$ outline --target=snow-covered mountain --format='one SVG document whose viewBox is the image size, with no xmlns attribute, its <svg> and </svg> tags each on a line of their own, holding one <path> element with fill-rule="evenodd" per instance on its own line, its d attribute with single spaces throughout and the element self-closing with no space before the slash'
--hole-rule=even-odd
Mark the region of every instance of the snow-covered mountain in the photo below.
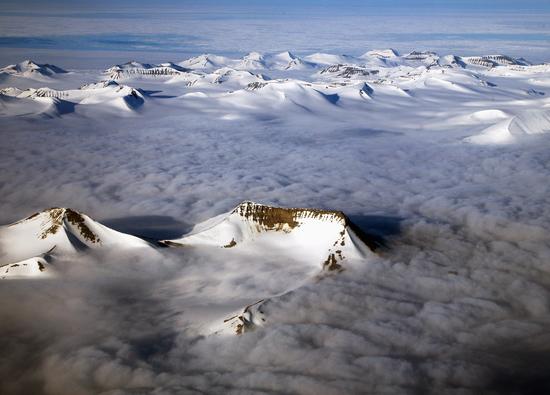
<svg viewBox="0 0 550 395">
<path fill-rule="evenodd" d="M 501 111 L 522 120 L 524 111 L 507 104 L 504 100 L 529 100 L 538 115 L 546 105 L 549 69 L 547 65 L 531 65 L 528 61 L 503 55 L 490 55 L 463 57 L 453 54 L 441 56 L 431 51 L 412 51 L 403 55 L 392 49 L 371 50 L 360 56 L 340 55 L 316 53 L 300 57 L 288 51 L 277 53 L 251 52 L 241 58 L 232 58 L 210 54 L 205 54 L 177 63 L 146 64 L 133 61 L 109 68 L 98 78 L 108 78 L 98 82 L 87 81 L 78 89 L 70 89 L 69 82 L 78 80 L 78 73 L 72 73 L 66 78 L 50 78 L 64 71 L 52 65 L 40 65 L 27 61 L 3 69 L 6 77 L 0 85 L 0 117 L 35 116 L 53 118 L 75 113 L 89 117 L 104 113 L 134 116 L 163 108 L 175 111 L 188 110 L 209 113 L 219 113 L 222 120 L 250 118 L 272 119 L 290 114 L 317 114 L 341 116 L 351 119 L 371 110 L 372 106 L 386 108 L 399 104 L 403 108 L 427 105 L 435 100 L 454 102 L 458 94 L 461 101 L 474 103 L 474 109 L 470 112 L 468 106 L 451 111 L 450 118 L 458 120 L 478 111 L 490 110 Z M 547 129 L 529 122 L 522 133 L 514 132 L 514 138 L 486 138 L 508 128 L 494 124 L 483 124 L 476 130 L 470 130 L 471 139 L 460 136 L 458 140 L 469 142 L 501 143 L 505 141 L 515 141 L 528 135 L 545 133 Z M 17 80 L 10 76 L 27 73 L 45 76 L 49 87 L 32 78 Z M 502 100 L 501 104 L 484 108 L 487 99 L 497 92 Z"/>
<path fill-rule="evenodd" d="M 362 259 L 379 246 L 377 239 L 364 233 L 341 212 L 315 209 L 283 208 L 259 204 L 246 201 L 233 210 L 197 225 L 191 233 L 179 239 L 161 241 L 163 245 L 172 247 L 195 246 L 216 247 L 222 249 L 230 249 L 235 252 L 267 251 L 271 254 L 285 256 L 289 259 L 317 264 L 320 270 L 333 271 L 343 270 L 345 259 Z M 4 269 L 3 278 L 49 274 L 48 255 L 77 255 L 89 249 L 106 248 L 121 250 L 132 248 L 152 248 L 149 243 L 139 238 L 113 230 L 70 208 L 51 208 L 32 215 L 18 222 L 0 227 L 0 270 Z"/>
<path fill-rule="evenodd" d="M 48 257 L 48 253 L 40 254 L 43 256 L 34 257 L 20 261 L 7 264 L 2 264 L 0 267 L 0 280 L 9 279 L 38 278 L 42 279 L 50 277 L 53 275 L 51 270 L 49 270 L 49 264 L 46 258 Z"/>
<path fill-rule="evenodd" d="M 436 53 L 431 51 L 413 51 L 403 56 L 403 58 L 409 61 L 418 61 L 423 63 L 427 65 L 431 65 L 435 63 L 436 63 L 440 56 Z"/>
<path fill-rule="evenodd" d="M 339 55 L 327 53 L 314 53 L 304 57 L 305 60 L 320 67 L 331 65 L 340 64 L 352 64 L 361 63 L 362 61 L 361 59 L 348 55 Z"/>
<path fill-rule="evenodd" d="M 198 56 L 190 58 L 178 63 L 182 67 L 195 70 L 206 69 L 214 69 L 219 68 L 225 66 L 230 66 L 234 64 L 235 60 L 222 56 L 210 54 L 203 54 Z"/>
<path fill-rule="evenodd" d="M 130 77 L 135 77 L 139 76 L 146 77 L 168 77 L 184 75 L 190 72 L 191 70 L 170 62 L 157 65 L 145 64 L 133 61 L 120 65 L 116 65 L 111 67 L 104 71 L 104 72 L 110 80 L 117 80 Z"/>
<path fill-rule="evenodd" d="M 516 115 L 508 117 L 483 130 L 478 134 L 466 138 L 465 141 L 471 143 L 484 145 L 485 144 L 493 145 L 494 144 L 511 144 L 526 135 L 534 135 L 546 133 L 550 133 L 550 109 L 533 109 L 521 111 Z"/>
<path fill-rule="evenodd" d="M 143 91 L 119 84 L 113 80 L 83 85 L 79 89 L 67 90 L 58 90 L 45 87 L 22 90 L 12 87 L 0 89 L 0 101 L 9 112 L 14 113 L 19 111 L 26 115 L 43 115 L 51 117 L 74 112 L 77 105 L 97 105 L 100 109 L 110 111 L 123 111 L 132 113 L 140 108 L 145 102 Z"/>
<path fill-rule="evenodd" d="M 49 275 L 51 270 L 46 257 L 52 254 L 61 255 L 77 255 L 89 249 L 106 248 L 113 248 L 120 249 L 149 247 L 148 243 L 140 239 L 108 228 L 85 215 L 69 208 L 50 208 L 15 223 L 0 227 L 0 278 L 6 278 L 26 276 L 30 277 Z"/>
<path fill-rule="evenodd" d="M 362 56 L 365 57 L 376 57 L 384 59 L 392 59 L 398 57 L 399 57 L 399 53 L 395 50 L 391 48 L 387 48 L 389 49 L 376 50 L 372 50 L 367 52 Z"/>
<path fill-rule="evenodd" d="M 218 69 L 204 77 L 205 80 L 213 84 L 224 84 L 224 86 L 232 86 L 235 88 L 243 88 L 254 83 L 261 83 L 267 80 L 267 78 L 260 74 L 255 74 L 249 71 L 236 69 L 228 67 L 224 67 L 219 69 Z"/>
<path fill-rule="evenodd" d="M 235 67 L 236 69 L 251 70 L 259 70 L 267 68 L 266 60 L 263 55 L 257 52 L 251 52 L 244 56 L 241 61 L 236 64 Z"/>
<path fill-rule="evenodd" d="M 252 71 L 261 70 L 308 70 L 317 67 L 315 63 L 301 58 L 288 51 L 278 53 L 264 54 L 257 52 L 251 52 L 239 59 L 232 59 L 225 57 L 208 54 L 204 54 L 184 61 L 178 64 L 182 66 L 190 69 L 206 71 L 224 67 L 224 66 L 240 70 L 248 70 Z"/>
<path fill-rule="evenodd" d="M 168 246 L 205 245 L 237 249 L 256 248 L 283 247 L 286 252 L 304 259 L 321 260 L 323 268 L 334 270 L 341 268 L 340 263 L 346 256 L 358 258 L 377 246 L 377 241 L 361 232 L 342 212 L 313 209 L 275 207 L 247 201 L 242 203 L 230 212 L 217 217 L 196 226 L 192 233 L 179 239 L 163 241 Z"/>
<path fill-rule="evenodd" d="M 524 59 L 515 59 L 511 57 L 504 55 L 486 55 L 482 56 L 465 57 L 464 59 L 468 64 L 473 65 L 491 68 L 499 66 L 508 66 L 513 65 L 528 66 L 530 63 Z"/>
<path fill-rule="evenodd" d="M 461 57 L 454 55 L 445 55 L 447 56 L 440 57 L 437 61 L 438 65 L 442 67 L 457 68 L 464 68 L 466 67 L 466 63 Z"/>
<path fill-rule="evenodd" d="M 194 252 L 212 257 L 212 250 L 223 261 L 225 256 L 239 257 L 255 256 L 279 260 L 297 265 L 316 267 L 316 277 L 345 270 L 349 262 L 360 262 L 372 255 L 374 250 L 380 246 L 378 238 L 365 233 L 340 211 L 298 208 L 283 208 L 245 201 L 231 211 L 196 225 L 192 232 L 178 239 L 161 241 L 161 245 L 172 247 L 184 247 L 180 250 L 184 255 L 189 247 L 202 248 Z M 50 208 L 15 223 L 0 227 L 0 279 L 44 279 L 63 274 L 56 270 L 55 260 L 60 257 L 72 257 L 76 259 L 91 250 L 102 249 L 115 256 L 125 251 L 139 249 L 155 249 L 154 245 L 136 237 L 113 230 L 95 221 L 86 215 L 68 208 Z M 266 323 L 266 317 L 263 311 L 272 298 L 278 298 L 274 295 L 244 308 L 229 317 L 225 315 L 202 323 L 204 334 L 242 334 Z M 293 292 L 292 287 L 282 293 Z"/>
<path fill-rule="evenodd" d="M 365 77 L 371 77 L 377 75 L 379 72 L 379 70 L 374 70 L 364 67 L 360 66 L 356 66 L 341 64 L 336 64 L 323 68 L 318 74 L 328 74 L 334 77 L 339 77 L 347 79 L 365 79 Z"/>
<path fill-rule="evenodd" d="M 316 65 L 295 55 L 288 51 L 286 51 L 273 55 L 269 58 L 270 62 L 270 67 L 281 70 L 305 70 L 312 69 L 316 67 Z"/>
<path fill-rule="evenodd" d="M 284 208 L 245 201 L 232 210 L 199 224 L 188 234 L 178 239 L 164 240 L 163 244 L 170 247 L 219 249 L 218 255 L 231 254 L 241 254 L 246 257 L 252 254 L 264 254 L 294 265 L 317 265 L 317 277 L 322 273 L 338 272 L 344 270 L 349 261 L 360 261 L 372 256 L 374 250 L 380 246 L 378 238 L 368 235 L 358 227 L 342 212 L 326 210 L 301 208 Z M 266 319 L 262 308 L 271 299 L 269 298 L 244 307 L 228 317 L 224 316 L 208 324 L 205 329 L 205 334 L 241 334 L 264 324 Z M 291 288 L 284 292 L 292 292 Z"/>
<path fill-rule="evenodd" d="M 54 65 L 46 64 L 40 64 L 36 63 L 31 60 L 25 60 L 21 62 L 16 64 L 10 65 L 0 69 L 0 74 L 4 73 L 13 76 L 25 77 L 30 78 L 39 76 L 44 77 L 48 77 L 52 76 L 56 74 L 63 74 L 68 72 Z"/>
</svg>

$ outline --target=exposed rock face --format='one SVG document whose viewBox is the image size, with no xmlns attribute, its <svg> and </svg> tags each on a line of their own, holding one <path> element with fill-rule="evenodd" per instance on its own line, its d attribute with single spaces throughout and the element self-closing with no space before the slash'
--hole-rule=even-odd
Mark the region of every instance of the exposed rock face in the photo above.
<svg viewBox="0 0 550 395">
<path fill-rule="evenodd" d="M 92 243 L 99 243 L 101 238 L 92 232 L 86 223 L 85 219 L 82 214 L 69 208 L 50 208 L 40 213 L 36 213 L 23 220 L 11 225 L 12 226 L 28 221 L 40 216 L 42 220 L 40 227 L 41 231 L 39 235 L 40 239 L 45 239 L 61 230 L 65 221 L 75 226 L 79 231 L 80 235 L 86 240 Z"/>
<path fill-rule="evenodd" d="M 181 75 L 190 72 L 190 70 L 172 63 L 168 63 L 157 65 L 144 64 L 136 62 L 129 62 L 122 65 L 116 65 L 104 71 L 112 80 L 116 80 L 127 77 L 136 76 L 159 77 Z"/>
<path fill-rule="evenodd" d="M 125 85 L 121 85 L 112 80 L 81 86 L 80 89 L 70 90 L 57 90 L 45 87 L 36 89 L 32 88 L 21 90 L 17 88 L 5 88 L 0 90 L 0 95 L 8 96 L 23 99 L 49 98 L 60 99 L 68 99 L 77 101 L 81 101 L 85 98 L 99 95 L 112 94 L 119 97 L 127 97 L 140 98 L 142 101 L 144 97 L 142 91 Z"/>
<path fill-rule="evenodd" d="M 245 307 L 241 313 L 228 318 L 223 321 L 226 327 L 224 329 L 234 333 L 234 334 L 239 335 L 253 330 L 263 325 L 266 321 L 266 317 L 262 308 L 266 300 L 261 300 Z"/>
<path fill-rule="evenodd" d="M 46 258 L 54 251 L 61 253 L 73 253 L 80 248 L 100 246 L 102 242 L 98 234 L 91 229 L 93 225 L 92 220 L 72 209 L 55 207 L 33 214 L 27 218 L 10 225 L 0 227 L 0 265 L 2 278 L 35 277 L 43 277 L 49 273 L 50 264 Z"/>
<path fill-rule="evenodd" d="M 284 69 L 287 70 L 299 68 L 301 68 L 308 65 L 305 62 L 299 58 L 294 57 L 293 59 L 288 62 Z"/>
<path fill-rule="evenodd" d="M 0 280 L 17 277 L 27 277 L 31 276 L 50 277 L 47 269 L 49 265 L 46 260 L 42 257 L 33 258 L 17 262 L 1 266 L 0 267 Z"/>
<path fill-rule="evenodd" d="M 404 56 L 403 55 L 403 59 L 410 62 L 419 62 L 429 67 L 430 66 L 437 64 L 439 57 L 436 53 L 428 51 L 414 51 Z"/>
<path fill-rule="evenodd" d="M 42 223 L 42 231 L 40 235 L 40 239 L 46 239 L 49 235 L 56 234 L 60 227 L 62 226 L 65 212 L 65 210 L 60 208 L 52 208 L 44 211 L 49 215 L 49 221 L 47 220 Z M 35 213 L 27 219 L 31 219 L 40 214 L 39 213 Z"/>
<path fill-rule="evenodd" d="M 314 219 L 319 221 L 335 223 L 341 226 L 343 231 L 351 230 L 372 250 L 376 249 L 379 245 L 378 241 L 374 238 L 367 235 L 363 232 L 341 211 L 310 208 L 282 208 L 245 201 L 235 208 L 231 214 L 237 214 L 247 221 L 253 224 L 259 232 L 266 231 L 282 231 L 288 233 L 295 228 L 300 226 L 304 219 Z"/>
<path fill-rule="evenodd" d="M 96 243 L 100 242 L 99 237 L 92 231 L 90 229 L 86 223 L 84 217 L 79 213 L 71 209 L 65 209 L 65 214 L 66 218 L 71 224 L 76 226 L 80 232 L 80 234 L 83 238 L 92 243 Z"/>
<path fill-rule="evenodd" d="M 515 59 L 511 57 L 504 55 L 486 55 L 482 56 L 471 57 L 467 58 L 467 63 L 471 64 L 485 67 L 490 68 L 503 65 L 515 65 L 524 66 L 530 64 L 523 59 Z"/>
<path fill-rule="evenodd" d="M 224 248 L 252 250 L 258 245 L 273 250 L 269 252 L 277 254 L 282 245 L 286 246 L 285 251 L 279 251 L 293 259 L 294 251 L 300 251 L 299 258 L 310 257 L 305 259 L 318 260 L 322 269 L 332 271 L 344 269 L 340 263 L 348 257 L 360 257 L 367 251 L 374 251 L 379 245 L 377 238 L 367 235 L 351 222 L 345 214 L 339 211 L 305 208 L 282 208 L 245 201 L 216 223 L 200 231 L 189 234 L 180 239 L 163 241 L 166 246 L 182 246 L 203 245 Z"/>
<path fill-rule="evenodd" d="M 310 209 L 282 208 L 258 204 L 251 202 L 243 202 L 231 212 L 238 214 L 245 220 L 254 223 L 259 232 L 272 230 L 289 232 L 294 228 L 300 225 L 297 219 L 312 218 L 342 222 L 345 217 L 342 212 Z"/>
<path fill-rule="evenodd" d="M 423 60 L 435 58 L 438 58 L 438 56 L 435 52 L 427 51 L 413 51 L 403 57 L 408 60 Z"/>
<path fill-rule="evenodd" d="M 268 83 L 258 82 L 252 82 L 247 85 L 246 89 L 251 91 L 260 89 L 266 86 L 267 84 Z"/>
<path fill-rule="evenodd" d="M 371 98 L 374 93 L 374 92 L 373 88 L 366 83 L 364 83 L 360 89 L 359 92 L 361 96 L 366 97 L 364 96 Z"/>
<path fill-rule="evenodd" d="M 519 61 L 511 57 L 504 55 L 487 55 L 483 57 L 483 58 L 491 60 L 499 64 L 508 65 L 515 65 L 524 64 L 523 62 L 519 62 Z"/>
<path fill-rule="evenodd" d="M 471 64 L 485 67 L 490 68 L 497 66 L 498 64 L 492 60 L 485 57 L 472 57 L 467 59 L 468 63 Z"/>
<path fill-rule="evenodd" d="M 360 67 L 348 65 L 340 64 L 335 64 L 337 65 L 332 65 L 321 70 L 320 74 L 325 74 L 330 73 L 340 77 L 348 79 L 357 76 L 361 76 L 365 77 L 375 75 L 380 72 L 377 70 L 371 70 Z"/>
<path fill-rule="evenodd" d="M 100 89 L 110 87 L 116 87 L 120 85 L 115 81 L 113 80 L 104 80 L 99 82 L 82 85 L 79 90 L 87 90 Z"/>
<path fill-rule="evenodd" d="M 49 88 L 45 87 L 36 89 L 34 88 L 30 88 L 25 90 L 21 90 L 17 88 L 10 87 L 0 90 L 0 95 L 8 96 L 16 98 L 28 98 L 32 99 L 39 98 L 66 98 L 70 96 L 69 91 L 62 91 Z"/>
</svg>

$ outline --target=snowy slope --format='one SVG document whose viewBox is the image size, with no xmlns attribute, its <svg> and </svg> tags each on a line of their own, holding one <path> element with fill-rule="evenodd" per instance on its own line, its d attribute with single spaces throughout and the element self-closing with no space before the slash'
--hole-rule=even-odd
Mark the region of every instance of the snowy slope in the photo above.
<svg viewBox="0 0 550 395">
<path fill-rule="evenodd" d="M 133 61 L 120 65 L 116 65 L 111 67 L 104 71 L 104 72 L 110 80 L 116 80 L 133 77 L 148 77 L 155 78 L 163 77 L 184 76 L 188 74 L 191 70 L 170 62 L 157 65 L 145 64 Z"/>
<path fill-rule="evenodd" d="M 372 50 L 367 52 L 362 56 L 365 57 L 377 57 L 385 59 L 390 59 L 399 57 L 399 53 L 394 49 L 390 48 L 386 49 L 378 50 Z"/>
<path fill-rule="evenodd" d="M 269 65 L 270 68 L 282 70 L 310 70 L 316 67 L 315 63 L 305 60 L 287 51 L 270 56 L 268 59 Z"/>
<path fill-rule="evenodd" d="M 316 67 L 315 63 L 303 59 L 287 51 L 279 53 L 268 53 L 264 54 L 257 52 L 251 52 L 239 59 L 235 59 L 209 54 L 205 54 L 191 58 L 179 63 L 180 66 L 191 69 L 196 70 L 206 71 L 224 67 L 228 67 L 240 70 L 247 70 L 251 71 L 260 70 L 308 70 Z"/>
<path fill-rule="evenodd" d="M 46 64 L 38 64 L 29 59 L 24 61 L 13 65 L 9 65 L 3 68 L 0 68 L 0 74 L 6 74 L 12 76 L 30 78 L 50 77 L 59 74 L 63 74 L 68 72 L 54 65 Z"/>
<path fill-rule="evenodd" d="M 0 265 L 0 279 L 12 279 L 47 278 L 52 276 L 52 272 L 49 269 L 49 263 L 42 257 L 34 257 L 10 264 Z"/>
<path fill-rule="evenodd" d="M 12 224 L 0 227 L 0 270 L 6 269 L 2 275 L 5 279 L 12 276 L 41 276 L 49 271 L 49 266 L 43 257 L 51 253 L 58 255 L 72 255 L 81 253 L 87 249 L 106 248 L 113 248 L 120 249 L 148 247 L 148 243 L 138 238 L 115 231 L 104 226 L 85 215 L 68 208 L 51 208 Z"/>
<path fill-rule="evenodd" d="M 242 203 L 230 212 L 216 217 L 197 225 L 192 232 L 179 239 L 162 241 L 167 246 L 184 248 L 210 248 L 219 249 L 218 256 L 233 256 L 241 254 L 248 257 L 254 256 L 266 258 L 270 256 L 288 264 L 318 267 L 313 272 L 317 278 L 321 272 L 338 272 L 344 270 L 349 262 L 367 259 L 380 244 L 377 239 L 364 233 L 345 216 L 342 212 L 314 209 L 276 207 L 247 201 Z M 203 328 L 204 334 L 241 334 L 262 325 L 266 319 L 261 308 L 273 297 L 271 297 L 217 318 Z M 289 283 L 282 291 L 282 295 L 293 291 L 293 286 Z"/>
<path fill-rule="evenodd" d="M 58 116 L 74 112 L 76 105 L 83 105 L 96 104 L 100 110 L 111 110 L 133 112 L 139 109 L 145 103 L 145 98 L 141 90 L 124 85 L 120 85 L 114 81 L 110 80 L 84 85 L 78 89 L 66 90 L 58 90 L 45 87 L 22 90 L 11 87 L 0 90 L 0 103 L 4 102 L 7 109 L 6 114 L 16 114 Z"/>
<path fill-rule="evenodd" d="M 236 69 L 251 70 L 259 70 L 267 68 L 266 60 L 263 55 L 257 52 L 251 52 L 244 56 L 235 66 Z"/>
<path fill-rule="evenodd" d="M 236 61 L 223 56 L 221 56 L 210 54 L 204 54 L 196 57 L 190 58 L 183 61 L 177 64 L 183 67 L 195 70 L 210 69 L 214 69 L 219 68 L 225 66 L 229 66 L 234 65 Z"/>
<path fill-rule="evenodd" d="M 468 137 L 464 140 L 471 143 L 484 145 L 501 144 L 511 144 L 526 135 L 533 135 L 546 133 L 550 133 L 550 110 L 526 110 L 522 111 L 517 115 L 507 118 L 483 130 L 480 134 Z"/>
<path fill-rule="evenodd" d="M 71 79 L 50 78 L 58 70 L 55 66 L 37 65 L 31 62 L 8 66 L 4 74 L 8 76 L 0 89 L 0 117 L 62 117 L 72 113 L 92 118 L 101 113 L 133 116 L 166 110 L 174 114 L 189 110 L 207 114 L 218 114 L 221 120 L 286 118 L 289 114 L 304 116 L 322 115 L 329 118 L 351 120 L 368 114 L 381 130 L 387 127 L 383 114 L 386 109 L 399 108 L 406 124 L 414 125 L 421 117 L 422 128 L 430 130 L 448 126 L 457 131 L 454 139 L 479 144 L 501 144 L 523 140 L 546 132 L 545 115 L 550 84 L 548 65 L 532 65 L 523 59 L 516 59 L 503 55 L 487 55 L 467 57 L 452 54 L 443 56 L 430 51 L 415 51 L 402 55 L 391 49 L 369 51 L 360 57 L 319 53 L 298 57 L 290 52 L 270 53 L 251 52 L 241 58 L 235 59 L 211 54 L 203 55 L 177 63 L 168 62 L 157 65 L 135 62 L 113 66 L 105 71 L 109 79 L 98 82 L 87 81 L 80 89 L 65 88 L 70 82 L 78 80 L 78 73 L 70 73 Z M 7 73 L 31 73 L 49 78 L 47 89 L 36 79 L 23 79 L 20 85 Z M 485 111 L 505 113 L 507 118 L 495 119 L 493 123 L 485 117 L 478 120 L 474 114 Z M 529 122 L 526 115 L 531 111 L 534 118 Z M 130 85 L 120 85 L 115 81 L 123 81 Z"/>
<path fill-rule="evenodd" d="M 274 207 L 251 202 L 243 202 L 231 212 L 199 225 L 196 230 L 180 239 L 165 241 L 167 245 L 209 245 L 218 247 L 239 249 L 248 247 L 255 248 L 283 247 L 286 252 L 301 259 L 314 260 L 324 260 L 323 264 L 332 270 L 339 266 L 333 258 L 343 259 L 344 254 L 351 257 L 362 257 L 369 249 L 367 242 L 373 249 L 376 244 L 375 240 L 366 238 L 361 232 L 359 236 L 352 230 L 353 226 L 345 215 L 341 212 L 312 209 L 298 209 Z"/>
<path fill-rule="evenodd" d="M 465 57 L 464 59 L 468 64 L 490 68 L 501 66 L 508 66 L 515 65 L 526 66 L 530 63 L 522 59 L 515 59 L 511 57 L 504 55 L 500 55 L 489 55 L 469 57 Z"/>
</svg>

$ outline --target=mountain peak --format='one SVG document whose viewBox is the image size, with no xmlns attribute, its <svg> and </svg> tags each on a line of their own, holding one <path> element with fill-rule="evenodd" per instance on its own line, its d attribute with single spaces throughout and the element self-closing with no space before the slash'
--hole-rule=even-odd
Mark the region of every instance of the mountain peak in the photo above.
<svg viewBox="0 0 550 395">
<path fill-rule="evenodd" d="M 249 52 L 245 57 L 244 55 L 244 59 L 259 61 L 261 61 L 263 60 L 263 56 L 261 53 L 254 51 L 253 52 Z"/>
<path fill-rule="evenodd" d="M 342 257 L 341 251 L 344 246 L 348 257 L 362 256 L 369 251 L 375 250 L 379 245 L 378 240 L 362 231 L 341 211 L 310 208 L 285 208 L 262 204 L 250 201 L 244 201 L 231 211 L 197 225 L 193 231 L 179 239 L 163 241 L 163 244 L 171 246 L 202 245 L 241 249 L 257 248 L 254 246 L 273 243 L 286 245 L 289 251 L 295 248 L 302 248 L 304 252 L 309 251 L 311 259 L 325 261 L 328 269 L 334 268 L 330 254 L 335 253 L 334 257 Z"/>
<path fill-rule="evenodd" d="M 262 231 L 273 230 L 278 230 L 289 231 L 300 225 L 299 219 L 311 218 L 334 221 L 347 225 L 347 217 L 340 211 L 333 211 L 317 209 L 297 208 L 283 208 L 260 204 L 250 201 L 244 201 L 232 211 L 232 214 L 237 214 L 246 220 L 257 224 L 258 230 Z"/>
<path fill-rule="evenodd" d="M 100 243 L 101 241 L 98 235 L 95 234 L 86 223 L 86 218 L 80 213 L 70 208 L 64 208 L 54 207 L 34 214 L 21 221 L 17 222 L 15 225 L 35 221 L 40 221 L 40 230 L 39 235 L 40 239 L 45 239 L 58 233 L 66 222 L 72 225 L 78 229 L 80 236 L 85 240 L 91 243 Z"/>
<path fill-rule="evenodd" d="M 279 53 L 275 56 L 281 57 L 279 58 L 283 58 L 288 61 L 289 61 L 293 60 L 297 58 L 294 54 L 289 51 L 284 51 Z"/>
<path fill-rule="evenodd" d="M 377 49 L 369 51 L 365 55 L 370 56 L 382 58 L 392 58 L 397 57 L 400 55 L 399 54 L 396 50 L 391 48 L 389 48 L 385 49 L 377 50 Z"/>
<path fill-rule="evenodd" d="M 0 226 L 0 267 L 28 260 L 39 260 L 51 252 L 63 254 L 71 254 L 89 249 L 111 246 L 122 248 L 142 247 L 148 245 L 144 240 L 110 229 L 95 221 L 86 215 L 70 208 L 54 207 L 35 213 L 24 219 L 6 226 Z M 27 261 L 27 267 L 35 267 L 37 263 L 30 265 Z M 40 270 L 34 274 L 44 271 Z"/>
<path fill-rule="evenodd" d="M 526 66 L 530 64 L 529 62 L 522 58 L 516 59 L 506 55 L 498 54 L 490 54 L 492 55 L 475 56 L 464 58 L 470 64 L 485 67 L 489 69 L 498 66 Z"/>
<path fill-rule="evenodd" d="M 5 73 L 17 76 L 22 76 L 29 77 L 35 75 L 47 76 L 51 76 L 55 74 L 62 74 L 67 72 L 59 67 L 49 64 L 40 64 L 33 61 L 33 60 L 28 59 L 19 63 L 11 65 L 5 67 L 0 69 L 0 73 Z"/>
</svg>

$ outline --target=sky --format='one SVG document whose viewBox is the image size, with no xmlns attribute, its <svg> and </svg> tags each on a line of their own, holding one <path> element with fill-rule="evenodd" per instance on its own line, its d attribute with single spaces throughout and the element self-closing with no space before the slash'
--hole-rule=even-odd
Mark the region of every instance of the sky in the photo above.
<svg viewBox="0 0 550 395">
<path fill-rule="evenodd" d="M 331 0 L 305 0 L 293 1 L 289 0 L 269 1 L 247 0 L 224 1 L 214 0 L 193 1 L 185 0 L 160 0 L 154 2 L 154 8 L 201 8 L 226 7 L 233 8 L 242 7 L 262 9 L 271 8 L 283 9 L 289 12 L 304 8 L 333 8 L 339 10 L 352 9 L 388 9 L 397 10 L 422 8 L 427 10 L 446 9 L 458 10 L 463 9 L 484 9 L 492 11 L 526 9 L 550 9 L 549 1 L 542 0 L 528 0 L 520 2 L 509 0 L 391 0 L 382 1 L 372 0 L 347 0 L 343 1 Z M 41 1 L 33 0 L 24 2 L 7 0 L 2 2 L 7 9 L 28 9 L 29 4 L 34 7 L 52 11 L 57 11 L 68 8 L 86 10 L 96 9 L 101 7 L 142 8 L 147 8 L 151 6 L 152 2 L 141 0 L 125 0 L 117 1 L 115 5 L 112 1 L 102 0 L 97 1 L 79 0 L 74 1 L 67 0 Z"/>
<path fill-rule="evenodd" d="M 84 68 L 88 67 L 99 68 L 133 59 L 152 62 L 177 61 L 206 52 L 235 56 L 261 49 L 266 52 L 289 50 L 297 53 L 328 52 L 359 55 L 371 49 L 391 47 L 403 52 L 415 50 L 434 50 L 443 54 L 476 55 L 484 53 L 503 53 L 539 62 L 550 61 L 550 1 L 434 1 L 286 1 L 269 2 L 249 1 L 165 1 L 153 2 L 141 1 L 93 1 L 51 1 L 3 2 L 0 11 L 0 64 L 14 63 L 29 58 L 43 62 L 60 63 L 66 67 Z"/>
</svg>

